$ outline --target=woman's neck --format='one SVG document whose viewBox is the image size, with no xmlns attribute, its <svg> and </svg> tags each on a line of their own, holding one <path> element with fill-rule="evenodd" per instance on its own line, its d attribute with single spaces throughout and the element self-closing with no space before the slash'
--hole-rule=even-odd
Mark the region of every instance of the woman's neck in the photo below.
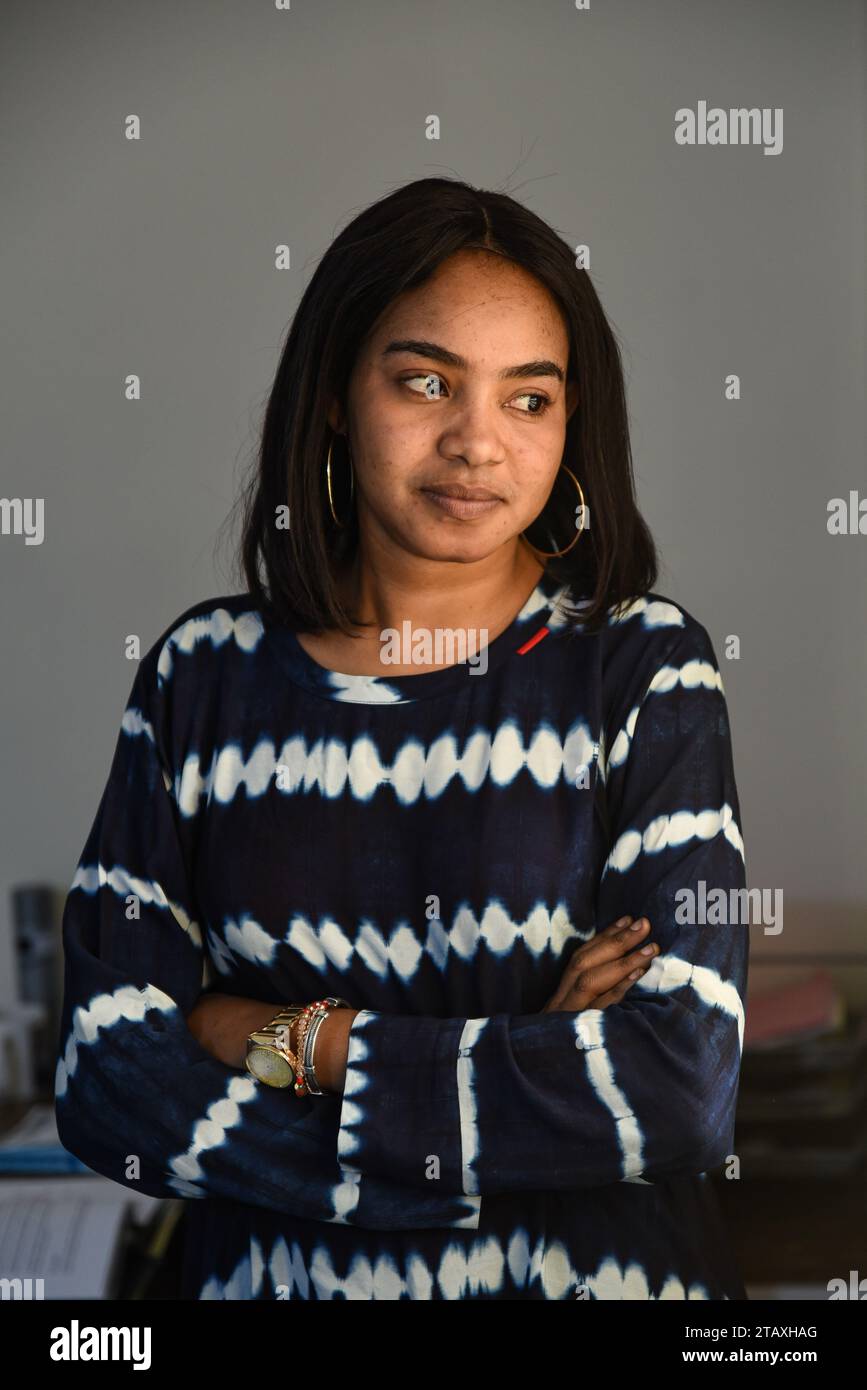
<svg viewBox="0 0 867 1390">
<path fill-rule="evenodd" d="M 411 633 L 457 632 L 465 634 L 468 649 L 476 651 L 492 642 L 510 625 L 544 573 L 544 567 L 527 547 L 519 545 L 507 564 L 500 568 L 491 567 L 475 581 L 470 565 L 464 574 L 454 568 L 457 578 L 437 587 L 415 575 L 382 574 L 358 559 L 337 578 L 342 601 L 360 622 L 349 636 L 333 629 L 317 635 L 299 634 L 301 645 L 313 658 L 329 669 L 360 675 L 410 674 L 419 670 L 417 665 L 382 664 L 384 633 L 404 631 L 403 624 L 409 621 Z M 423 668 L 427 670 L 441 669 L 435 664 Z"/>
</svg>

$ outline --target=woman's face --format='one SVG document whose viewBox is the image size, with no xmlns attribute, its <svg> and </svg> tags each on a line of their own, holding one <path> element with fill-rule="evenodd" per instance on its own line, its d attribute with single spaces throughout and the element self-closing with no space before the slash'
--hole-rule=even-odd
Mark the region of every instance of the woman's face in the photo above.
<svg viewBox="0 0 867 1390">
<path fill-rule="evenodd" d="M 563 456 L 566 423 L 578 399 L 575 386 L 565 387 L 569 340 L 559 309 L 547 290 L 521 267 L 489 252 L 462 251 L 443 263 L 425 285 L 403 294 L 385 312 L 361 350 L 348 386 L 348 429 L 360 526 L 366 550 L 399 550 L 431 560 L 466 562 L 482 559 L 513 539 L 536 518 L 546 502 Z M 450 487 L 486 492 L 493 500 L 473 505 L 436 495 L 435 490 Z M 336 404 L 329 417 L 333 429 L 346 429 Z"/>
</svg>

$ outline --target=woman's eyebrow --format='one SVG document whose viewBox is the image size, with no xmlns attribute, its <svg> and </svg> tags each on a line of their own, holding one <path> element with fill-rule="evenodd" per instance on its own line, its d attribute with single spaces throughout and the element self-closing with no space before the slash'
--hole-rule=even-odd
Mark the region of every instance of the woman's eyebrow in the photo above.
<svg viewBox="0 0 867 1390">
<path fill-rule="evenodd" d="M 469 364 L 457 354 L 428 340 L 398 339 L 388 343 L 383 351 L 382 356 L 399 353 L 409 353 L 460 368 L 466 368 Z M 525 378 L 543 376 L 552 376 L 562 383 L 565 379 L 565 372 L 558 364 L 549 359 L 538 359 L 503 369 L 498 375 L 500 379 Z"/>
</svg>

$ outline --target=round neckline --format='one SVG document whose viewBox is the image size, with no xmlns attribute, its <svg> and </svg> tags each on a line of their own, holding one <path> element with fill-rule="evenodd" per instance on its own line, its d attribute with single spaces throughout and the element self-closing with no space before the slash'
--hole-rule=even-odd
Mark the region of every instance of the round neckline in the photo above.
<svg viewBox="0 0 867 1390">
<path fill-rule="evenodd" d="M 546 571 L 541 576 L 514 618 L 498 636 L 481 649 L 484 656 L 435 670 L 399 675 L 360 675 L 331 670 L 321 665 L 302 646 L 295 631 L 284 625 L 267 623 L 283 666 L 292 681 L 319 697 L 350 704 L 382 705 L 403 704 L 457 690 L 498 668 L 507 658 L 544 628 L 561 627 L 567 620 L 557 604 L 568 593 L 569 585 L 555 579 Z"/>
</svg>

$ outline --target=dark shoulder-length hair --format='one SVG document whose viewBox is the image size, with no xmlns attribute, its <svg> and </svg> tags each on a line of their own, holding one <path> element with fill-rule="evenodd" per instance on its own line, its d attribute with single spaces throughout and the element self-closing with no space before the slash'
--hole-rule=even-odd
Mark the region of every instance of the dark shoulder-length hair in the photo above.
<svg viewBox="0 0 867 1390">
<path fill-rule="evenodd" d="M 582 602 L 581 628 L 591 632 L 604 623 L 609 609 L 645 595 L 657 582 L 657 550 L 636 502 L 620 349 L 586 269 L 577 268 L 572 250 L 540 217 L 504 193 L 482 190 L 449 178 L 423 178 L 398 188 L 357 215 L 327 249 L 303 295 L 288 332 L 267 405 L 255 466 L 239 500 L 244 528 L 235 563 L 250 593 L 269 617 L 298 631 L 349 630 L 357 618 L 341 603 L 336 578 L 358 543 L 357 517 L 349 489 L 345 439 L 330 429 L 326 415 L 333 396 L 344 404 L 356 353 L 381 315 L 398 295 L 423 283 L 445 259 L 466 248 L 486 249 L 521 265 L 549 290 L 562 310 L 569 337 L 568 380 L 578 382 L 578 403 L 568 423 L 562 463 L 580 480 L 586 505 L 585 530 L 563 558 L 539 560 L 556 581 L 569 584 L 568 599 Z M 538 551 L 563 550 L 575 535 L 578 493 L 562 467 L 542 511 L 524 534 Z M 333 520 L 325 477 L 329 446 L 332 450 L 332 500 L 342 527 Z M 567 604 L 567 619 L 579 617 Z"/>
</svg>

